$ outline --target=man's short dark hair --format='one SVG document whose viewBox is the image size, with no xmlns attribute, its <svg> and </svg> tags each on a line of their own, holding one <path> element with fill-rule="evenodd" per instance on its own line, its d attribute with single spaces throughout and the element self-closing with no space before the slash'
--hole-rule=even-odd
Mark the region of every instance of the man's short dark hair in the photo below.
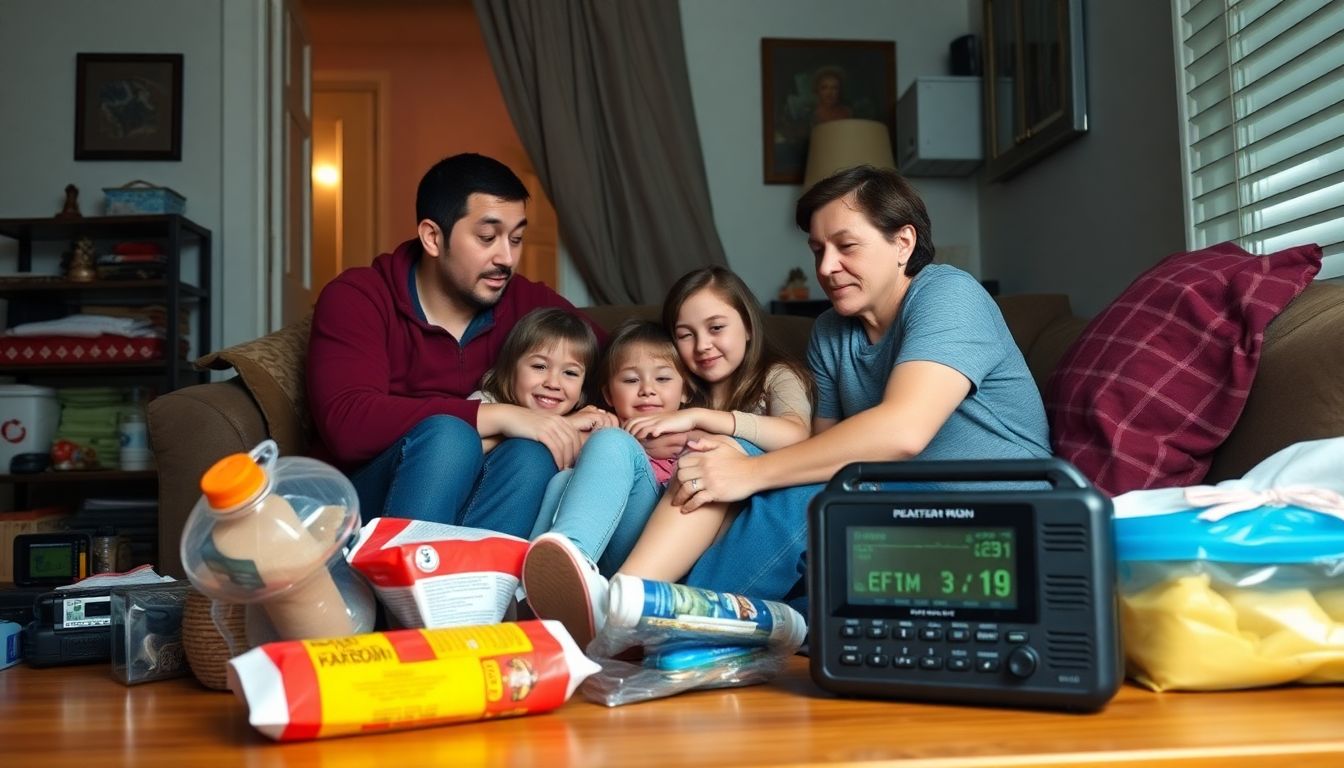
<svg viewBox="0 0 1344 768">
<path fill-rule="evenodd" d="M 474 193 L 480 193 L 510 201 L 527 201 L 530 195 L 522 182 L 510 168 L 497 160 L 476 153 L 462 153 L 442 159 L 427 171 L 419 183 L 416 199 L 416 223 L 427 219 L 434 221 L 447 235 L 455 222 L 466 215 L 468 197 Z"/>
<path fill-rule="evenodd" d="M 805 233 L 809 233 L 812 217 L 822 207 L 853 192 L 858 208 L 875 228 L 882 232 L 889 242 L 893 241 L 898 230 L 908 225 L 915 229 L 916 245 L 905 267 L 905 274 L 912 277 L 933 260 L 934 254 L 930 220 L 924 203 L 912 186 L 897 171 L 864 165 L 840 171 L 819 181 L 803 194 L 796 206 L 796 225 Z"/>
</svg>

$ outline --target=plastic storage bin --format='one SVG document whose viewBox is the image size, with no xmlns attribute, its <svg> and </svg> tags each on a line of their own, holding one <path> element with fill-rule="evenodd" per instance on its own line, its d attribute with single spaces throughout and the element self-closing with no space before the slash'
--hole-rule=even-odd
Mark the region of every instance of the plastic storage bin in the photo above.
<svg viewBox="0 0 1344 768">
<path fill-rule="evenodd" d="M 105 211 L 107 215 L 141 215 L 164 214 L 182 214 L 185 209 L 185 198 L 171 188 L 155 186 L 145 181 L 137 180 L 120 187 L 109 187 L 103 189 L 106 199 Z"/>
<path fill-rule="evenodd" d="M 9 473 L 12 457 L 22 453 L 48 453 L 59 422 L 60 408 L 54 388 L 14 384 L 0 385 L 0 473 Z"/>
<path fill-rule="evenodd" d="M 182 624 L 186 600 L 193 590 L 187 581 L 175 581 L 160 584 L 113 587 L 110 593 L 110 608 L 112 620 L 111 665 L 113 677 L 128 685 L 187 675 L 188 670 L 183 645 Z"/>
</svg>

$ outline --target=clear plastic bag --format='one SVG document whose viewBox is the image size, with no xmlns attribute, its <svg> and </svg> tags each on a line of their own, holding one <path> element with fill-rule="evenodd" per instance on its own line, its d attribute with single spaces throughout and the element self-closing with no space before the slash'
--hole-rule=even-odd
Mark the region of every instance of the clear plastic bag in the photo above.
<svg viewBox="0 0 1344 768">
<path fill-rule="evenodd" d="M 586 680 L 580 691 L 590 700 L 610 707 L 669 696 L 689 690 L 749 685 L 764 682 L 782 671 L 789 656 L 797 652 L 806 635 L 806 622 L 798 612 L 782 603 L 663 582 L 649 581 L 618 574 L 611 581 L 606 622 L 587 650 L 603 669 Z M 645 649 L 642 662 L 623 661 L 624 652 L 637 647 Z"/>
<path fill-rule="evenodd" d="M 1154 690 L 1223 690 L 1290 683 L 1344 683 L 1344 519 L 1336 486 L 1344 439 L 1296 444 L 1265 461 L 1242 480 L 1198 488 L 1137 492 L 1116 498 L 1116 533 L 1122 638 L 1130 677 Z"/>
</svg>

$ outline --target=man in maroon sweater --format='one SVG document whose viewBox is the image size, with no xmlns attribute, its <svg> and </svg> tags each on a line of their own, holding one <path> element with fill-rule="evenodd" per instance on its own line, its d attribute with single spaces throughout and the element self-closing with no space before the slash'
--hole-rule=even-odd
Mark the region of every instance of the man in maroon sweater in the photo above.
<svg viewBox="0 0 1344 768">
<path fill-rule="evenodd" d="M 570 466 L 582 443 L 577 429 L 562 417 L 507 404 L 485 404 L 468 398 L 497 357 L 506 336 L 520 318 L 537 307 L 575 308 L 550 288 L 513 274 L 526 226 L 527 191 L 515 174 L 497 160 L 463 153 L 440 161 L 421 180 L 416 197 L 417 237 L 378 257 L 371 266 L 348 269 L 324 288 L 315 308 L 308 359 L 307 388 L 318 439 L 314 453 L 348 473 L 359 492 L 363 519 L 388 515 L 479 527 L 527 537 L 532 530 L 546 484 L 559 467 Z M 483 455 L 482 437 L 505 437 L 493 451 Z"/>
</svg>

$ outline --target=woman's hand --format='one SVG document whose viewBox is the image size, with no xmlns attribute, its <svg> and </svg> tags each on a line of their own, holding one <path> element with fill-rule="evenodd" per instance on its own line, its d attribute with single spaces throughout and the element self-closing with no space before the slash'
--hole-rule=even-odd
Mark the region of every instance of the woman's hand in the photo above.
<svg viewBox="0 0 1344 768">
<path fill-rule="evenodd" d="M 679 506 L 683 513 L 689 513 L 710 502 L 727 502 L 743 500 L 757 491 L 751 471 L 751 459 L 736 441 L 723 436 L 713 436 L 690 441 L 687 446 L 689 452 L 681 457 L 677 464 L 676 477 L 680 484 L 673 497 L 673 504 Z"/>
<path fill-rule="evenodd" d="M 691 408 L 676 411 L 637 417 L 628 421 L 625 426 L 625 430 L 633 436 L 639 439 L 655 438 L 669 433 L 682 432 L 687 432 L 699 426 L 696 419 L 697 413 L 700 409 Z"/>
<path fill-rule="evenodd" d="M 675 458 L 683 453 L 689 438 L 688 433 L 680 432 L 671 432 L 656 438 L 644 438 L 639 441 L 650 458 L 659 459 Z"/>
</svg>

